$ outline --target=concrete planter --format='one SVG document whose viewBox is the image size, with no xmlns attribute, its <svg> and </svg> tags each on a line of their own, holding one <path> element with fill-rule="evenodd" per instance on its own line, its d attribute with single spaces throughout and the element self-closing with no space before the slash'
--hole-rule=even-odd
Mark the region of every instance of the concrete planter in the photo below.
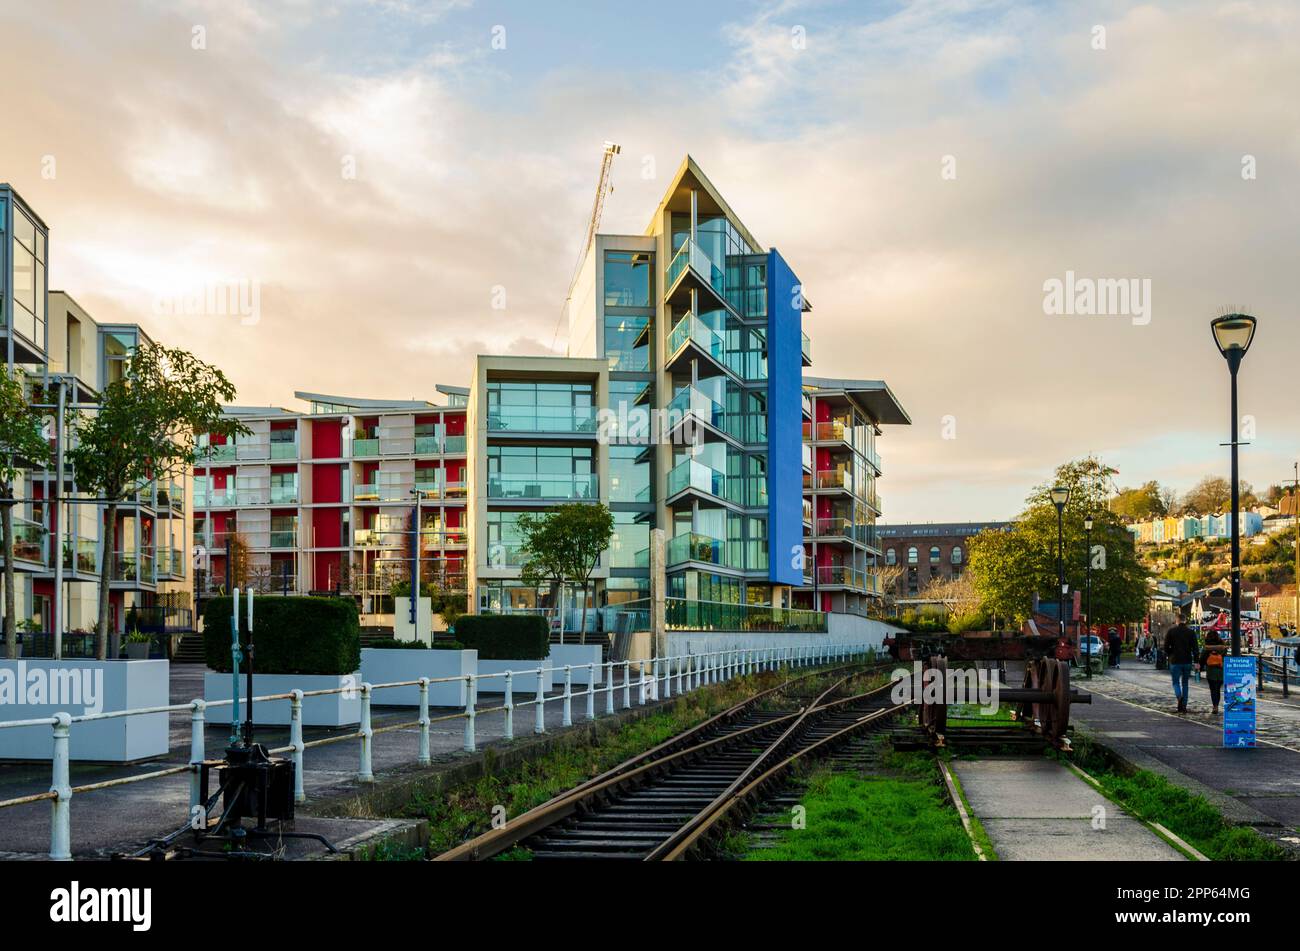
<svg viewBox="0 0 1300 951">
<path fill-rule="evenodd" d="M 162 660 L 97 661 L 31 658 L 24 660 L 0 660 L 0 722 L 50 717 L 61 710 L 73 716 L 169 705 L 169 662 Z M 70 755 L 73 760 L 103 762 L 130 762 L 165 755 L 168 751 L 168 714 L 158 713 L 73 724 L 70 736 Z M 0 730 L 0 759 L 49 760 L 53 754 L 53 727 L 38 726 Z"/>
<path fill-rule="evenodd" d="M 527 694 L 535 696 L 537 692 L 537 675 L 535 671 L 540 667 L 554 667 L 553 658 L 540 659 L 520 660 L 478 660 L 477 665 L 477 672 L 480 677 L 491 674 L 502 674 L 507 671 L 513 671 L 512 686 L 513 695 Z M 478 682 L 478 693 L 503 694 L 505 689 L 505 678 L 500 676 Z M 544 685 L 548 690 L 555 685 L 557 672 L 552 671 L 544 675 Z M 559 682 L 563 683 L 563 673 L 558 671 Z"/>
<path fill-rule="evenodd" d="M 413 680 L 421 678 L 463 677 L 477 673 L 477 650 L 395 649 L 363 648 L 361 652 L 361 681 L 373 684 Z M 431 706 L 462 707 L 466 704 L 464 680 L 456 683 L 429 684 L 429 702 Z M 380 705 L 419 707 L 419 690 L 417 686 L 384 689 L 373 692 L 371 702 Z"/>
<path fill-rule="evenodd" d="M 566 665 L 572 666 L 572 683 L 587 686 L 591 675 L 586 665 L 596 664 L 595 682 L 603 685 L 605 675 L 602 663 L 602 646 L 598 644 L 579 645 L 575 644 L 552 644 L 549 661 L 554 666 L 562 668 Z M 555 684 L 562 685 L 564 677 L 563 669 L 555 673 Z"/>
<path fill-rule="evenodd" d="M 350 691 L 304 698 L 302 704 L 302 722 L 304 726 L 322 726 L 335 727 L 360 723 L 360 686 L 363 681 L 359 671 L 351 675 L 253 674 L 253 696 L 264 696 L 290 692 L 295 689 L 306 691 L 352 687 Z M 254 721 L 256 725 L 289 725 L 291 718 L 291 701 L 285 700 L 257 702 L 254 706 Z M 204 699 L 210 703 L 231 698 L 231 674 L 209 671 L 205 674 Z M 233 706 L 227 705 L 207 709 L 207 720 L 212 723 L 227 724 L 231 722 Z M 240 720 L 246 716 L 246 674 L 239 677 L 240 693 Z"/>
<path fill-rule="evenodd" d="M 125 654 L 128 660 L 143 660 L 148 659 L 151 646 L 147 641 L 140 643 L 128 643 L 124 645 Z"/>
</svg>

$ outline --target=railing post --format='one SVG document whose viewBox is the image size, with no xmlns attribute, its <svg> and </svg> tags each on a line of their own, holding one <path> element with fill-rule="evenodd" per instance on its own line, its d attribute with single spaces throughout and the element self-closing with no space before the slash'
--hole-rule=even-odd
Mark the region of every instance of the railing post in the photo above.
<svg viewBox="0 0 1300 951">
<path fill-rule="evenodd" d="M 295 782 L 294 792 L 295 802 L 306 802 L 304 783 L 304 767 L 303 763 L 305 747 L 302 731 L 302 708 L 303 692 L 296 688 L 291 693 L 291 719 L 290 744 L 293 749 L 292 757 L 294 766 Z"/>
<path fill-rule="evenodd" d="M 505 674 L 504 701 L 504 734 L 507 741 L 514 739 L 513 709 L 513 672 L 508 670 Z"/>
<path fill-rule="evenodd" d="M 626 709 L 631 707 L 630 682 L 630 661 L 624 661 L 624 668 L 623 693 L 623 706 Z"/>
<path fill-rule="evenodd" d="M 684 657 L 680 656 L 676 658 L 677 691 L 680 696 L 684 692 L 683 685 L 683 676 L 684 672 L 683 667 Z"/>
<path fill-rule="evenodd" d="M 205 714 L 206 702 L 202 699 L 192 700 L 191 732 L 191 750 L 190 761 L 191 767 L 190 794 L 191 818 L 195 816 L 195 809 L 203 805 L 200 796 L 200 765 L 205 759 Z"/>
<path fill-rule="evenodd" d="M 572 670 L 571 665 L 565 665 L 564 670 L 565 679 L 564 688 L 562 710 L 562 726 L 567 727 L 572 726 Z"/>
<path fill-rule="evenodd" d="M 362 782 L 374 782 L 374 777 L 372 767 L 372 747 L 373 731 L 371 723 L 371 686 L 368 682 L 361 685 L 360 743 L 360 769 L 358 779 Z"/>
<path fill-rule="evenodd" d="M 586 713 L 587 720 L 593 720 L 596 718 L 595 709 L 595 697 L 597 672 L 598 664 L 593 663 L 588 665 L 589 682 L 587 694 Z"/>
<path fill-rule="evenodd" d="M 476 734 L 475 730 L 476 708 L 476 675 L 466 675 L 466 697 L 464 735 L 464 751 L 469 752 L 476 752 Z"/>
<path fill-rule="evenodd" d="M 643 706 L 646 704 L 646 687 L 645 664 L 643 660 L 638 663 L 638 705 Z"/>
<path fill-rule="evenodd" d="M 419 680 L 419 710 L 418 717 L 419 731 L 418 764 L 424 766 L 431 765 L 430 736 L 429 698 L 429 678 L 422 676 Z"/>
<path fill-rule="evenodd" d="M 535 723 L 534 730 L 535 734 L 545 734 L 545 715 L 546 677 L 547 669 L 543 666 L 539 666 L 537 673 L 537 682 L 535 702 Z"/>
<path fill-rule="evenodd" d="M 58 861 L 71 860 L 71 847 L 70 802 L 72 795 L 69 770 L 70 758 L 70 738 L 71 718 L 68 713 L 60 711 L 54 715 L 53 734 L 52 780 L 51 791 L 57 795 L 52 801 L 50 859 Z"/>
<path fill-rule="evenodd" d="M 609 661 L 605 664 L 607 681 L 606 686 L 606 714 L 611 714 L 615 713 L 613 672 L 614 665 L 613 661 Z"/>
<path fill-rule="evenodd" d="M 672 685 L 671 681 L 672 675 L 672 666 L 670 658 L 662 658 L 663 672 L 663 695 L 664 699 L 670 699 L 672 695 Z"/>
</svg>

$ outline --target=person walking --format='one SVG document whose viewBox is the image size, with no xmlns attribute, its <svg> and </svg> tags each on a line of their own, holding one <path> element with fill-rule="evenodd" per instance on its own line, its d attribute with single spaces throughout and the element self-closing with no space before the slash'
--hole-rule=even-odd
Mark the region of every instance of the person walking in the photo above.
<svg viewBox="0 0 1300 951">
<path fill-rule="evenodd" d="M 1218 632 L 1211 630 L 1206 635 L 1204 648 L 1201 652 L 1198 663 L 1204 674 L 1210 692 L 1212 704 L 1212 714 L 1218 715 L 1224 676 L 1224 657 L 1227 646 Z"/>
<path fill-rule="evenodd" d="M 1175 626 L 1171 627 L 1165 636 L 1164 647 L 1168 657 L 1170 674 L 1177 705 L 1177 712 L 1186 714 L 1190 676 L 1197 656 L 1197 635 L 1186 623 L 1186 616 L 1183 615 Z"/>
<path fill-rule="evenodd" d="M 1117 669 L 1120 665 L 1120 658 L 1122 647 L 1122 640 L 1117 628 L 1112 627 L 1109 632 L 1109 666 Z"/>
</svg>

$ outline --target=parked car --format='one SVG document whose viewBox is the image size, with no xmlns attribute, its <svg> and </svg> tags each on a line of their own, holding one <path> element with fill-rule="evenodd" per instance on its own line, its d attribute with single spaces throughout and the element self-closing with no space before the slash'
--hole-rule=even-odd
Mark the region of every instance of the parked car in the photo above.
<svg viewBox="0 0 1300 951">
<path fill-rule="evenodd" d="M 1095 635 L 1088 634 L 1080 636 L 1075 664 L 1082 663 L 1088 654 L 1105 657 L 1108 652 L 1108 648 L 1101 638 Z"/>
</svg>

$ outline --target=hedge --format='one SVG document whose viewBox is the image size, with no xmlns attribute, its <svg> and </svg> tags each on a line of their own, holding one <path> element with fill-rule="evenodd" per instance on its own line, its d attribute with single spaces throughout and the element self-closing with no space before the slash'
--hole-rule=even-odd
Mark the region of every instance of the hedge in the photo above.
<svg viewBox="0 0 1300 951">
<path fill-rule="evenodd" d="M 254 601 L 254 673 L 266 674 L 348 675 L 360 668 L 360 630 L 357 606 L 353 600 L 344 598 L 259 596 Z M 204 647 L 208 667 L 219 672 L 230 672 L 232 664 L 230 622 L 232 598 L 216 597 L 207 602 L 204 612 Z M 246 622 L 246 602 L 241 599 L 241 628 Z"/>
<path fill-rule="evenodd" d="M 429 645 L 419 641 L 400 641 L 394 638 L 381 638 L 373 641 L 365 646 L 374 649 L 429 649 Z M 457 641 L 433 641 L 432 650 L 464 650 L 464 645 Z"/>
<path fill-rule="evenodd" d="M 480 614 L 462 616 L 455 624 L 456 639 L 468 649 L 477 649 L 479 660 L 530 660 L 546 658 L 550 654 L 549 627 L 545 618 L 537 615 L 504 615 Z"/>
</svg>

